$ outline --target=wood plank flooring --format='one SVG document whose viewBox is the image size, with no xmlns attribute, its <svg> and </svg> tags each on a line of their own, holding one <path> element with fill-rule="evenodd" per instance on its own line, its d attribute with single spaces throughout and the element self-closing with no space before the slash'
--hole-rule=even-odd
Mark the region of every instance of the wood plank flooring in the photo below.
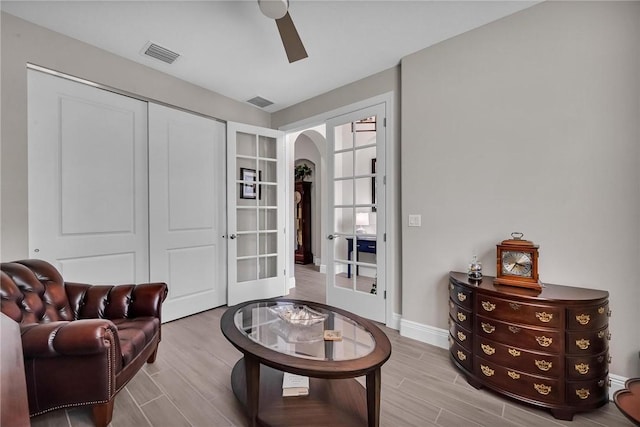
<svg viewBox="0 0 640 427">
<path fill-rule="evenodd" d="M 163 337 L 156 362 L 145 366 L 135 378 L 117 395 L 111 427 L 137 427 L 150 426 L 163 427 L 196 426 L 211 427 L 246 426 L 247 421 L 230 388 L 230 370 L 242 355 L 230 345 L 220 332 L 219 321 L 226 307 L 216 309 L 164 324 L 162 333 Z M 573 426 L 578 427 L 631 426 L 612 403 L 594 412 L 576 415 L 573 422 L 556 420 L 547 412 L 504 399 L 486 390 L 477 390 L 467 384 L 450 363 L 447 350 L 434 347 L 399 335 L 397 331 L 382 327 L 392 343 L 392 356 L 382 369 L 381 425 L 385 427 L 441 426 L 542 427 Z M 324 275 L 315 271 L 312 266 L 296 266 L 296 287 L 288 296 L 325 303 Z M 33 427 L 72 427 L 91 426 L 90 411 L 84 407 L 53 412 L 30 419 Z M 331 420 L 327 420 L 327 426 L 331 426 Z"/>
</svg>

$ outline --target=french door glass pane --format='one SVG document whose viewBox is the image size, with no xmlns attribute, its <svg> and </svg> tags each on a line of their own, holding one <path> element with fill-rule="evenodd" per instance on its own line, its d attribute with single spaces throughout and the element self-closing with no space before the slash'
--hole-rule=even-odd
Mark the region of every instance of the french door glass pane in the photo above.
<svg viewBox="0 0 640 427">
<path fill-rule="evenodd" d="M 353 161 L 353 151 L 346 151 L 334 154 L 334 178 L 352 177 L 354 176 Z"/>
<path fill-rule="evenodd" d="M 237 146 L 236 148 L 236 152 L 238 156 L 248 156 L 255 157 L 256 155 L 255 135 L 240 132 L 236 132 L 236 142 Z"/>
</svg>

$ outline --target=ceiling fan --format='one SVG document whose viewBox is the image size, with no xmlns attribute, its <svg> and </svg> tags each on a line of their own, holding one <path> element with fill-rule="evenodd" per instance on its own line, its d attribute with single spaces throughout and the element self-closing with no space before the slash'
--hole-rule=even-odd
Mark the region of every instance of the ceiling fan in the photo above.
<svg viewBox="0 0 640 427">
<path fill-rule="evenodd" d="M 289 0 L 257 0 L 262 13 L 269 18 L 274 19 L 280 34 L 286 54 L 290 63 L 309 57 L 301 40 L 294 24 L 288 11 L 289 4 Z"/>
</svg>

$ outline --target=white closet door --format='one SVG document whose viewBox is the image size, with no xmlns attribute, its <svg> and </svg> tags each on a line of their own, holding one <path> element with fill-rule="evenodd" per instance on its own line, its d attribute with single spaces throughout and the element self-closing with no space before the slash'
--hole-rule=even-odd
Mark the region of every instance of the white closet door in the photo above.
<svg viewBox="0 0 640 427">
<path fill-rule="evenodd" d="M 28 69 L 28 145 L 29 239 L 30 257 L 46 260 L 57 266 L 66 280 L 94 283 L 137 283 L 148 281 L 147 103 L 85 85 Z"/>
<path fill-rule="evenodd" d="M 149 126 L 150 280 L 169 283 L 169 295 L 163 306 L 163 320 L 172 320 L 222 305 L 226 304 L 226 244 L 224 237 L 226 227 L 225 210 L 225 125 L 214 120 L 150 103 L 149 108 Z"/>
</svg>

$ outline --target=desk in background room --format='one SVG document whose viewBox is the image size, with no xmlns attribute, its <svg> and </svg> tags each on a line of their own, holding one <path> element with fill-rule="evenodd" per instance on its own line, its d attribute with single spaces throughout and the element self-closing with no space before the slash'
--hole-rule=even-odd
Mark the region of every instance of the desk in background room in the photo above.
<svg viewBox="0 0 640 427">
<path fill-rule="evenodd" d="M 375 235 L 370 237 L 357 237 L 356 239 L 357 245 L 355 257 L 355 261 L 358 262 L 358 253 L 369 253 L 376 254 L 377 248 L 377 244 Z M 348 246 L 347 257 L 349 261 L 352 260 L 352 255 L 354 251 L 353 238 L 347 237 Z M 351 276 L 351 264 L 348 264 L 348 268 L 347 277 L 350 278 Z M 358 273 L 358 268 L 356 265 L 356 276 Z"/>
</svg>

